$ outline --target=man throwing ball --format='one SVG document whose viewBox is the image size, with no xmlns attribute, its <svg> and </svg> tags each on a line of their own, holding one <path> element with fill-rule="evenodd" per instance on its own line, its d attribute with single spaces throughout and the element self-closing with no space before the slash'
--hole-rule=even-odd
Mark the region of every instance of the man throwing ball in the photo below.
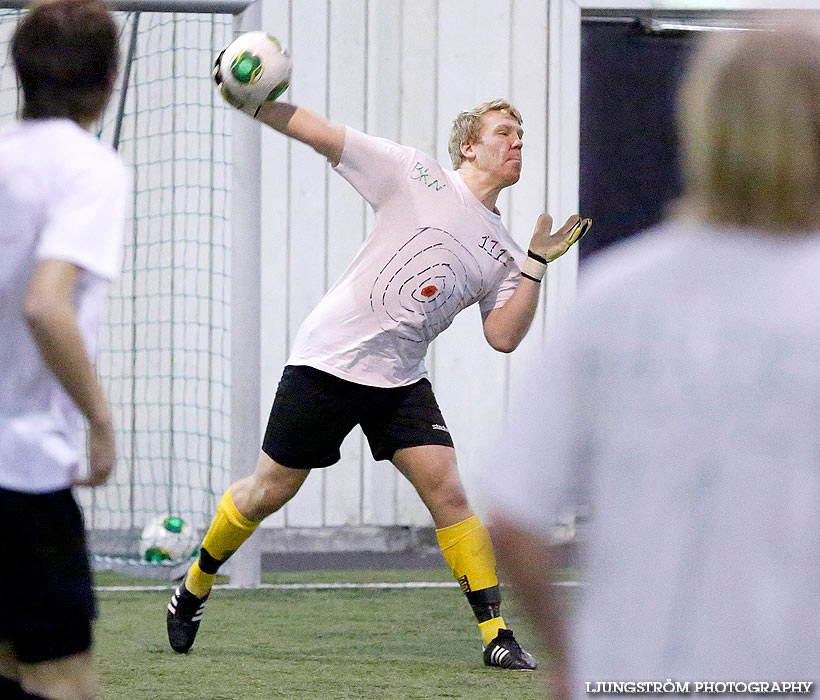
<svg viewBox="0 0 820 700">
<path fill-rule="evenodd" d="M 192 647 L 216 571 L 251 534 L 265 517 L 277 511 L 295 495 L 313 469 L 327 467 L 339 461 L 341 441 L 357 425 L 361 426 L 376 460 L 390 460 L 414 486 L 433 518 L 441 550 L 475 613 L 482 637 L 485 665 L 513 669 L 536 669 L 534 657 L 519 646 L 500 613 L 501 599 L 490 535 L 469 504 L 459 476 L 453 442 L 428 380 L 423 358 L 431 341 L 451 324 L 458 311 L 478 302 L 485 336 L 492 348 L 504 353 L 514 351 L 529 329 L 537 306 L 540 284 L 549 262 L 561 256 L 592 224 L 574 215 L 552 236 L 550 215 L 539 216 L 527 255 L 520 250 L 504 227 L 496 203 L 501 190 L 518 182 L 522 168 L 523 122 L 518 110 L 506 101 L 494 100 L 457 116 L 448 144 L 454 170 L 446 169 L 418 150 L 332 123 L 309 110 L 284 103 L 242 104 L 241 97 L 227 93 L 218 70 L 214 76 L 228 102 L 283 134 L 312 146 L 374 208 L 374 227 L 350 266 L 302 324 L 280 381 L 254 474 L 233 484 L 224 495 L 195 562 L 169 604 L 167 620 L 170 645 L 180 653 Z"/>
</svg>

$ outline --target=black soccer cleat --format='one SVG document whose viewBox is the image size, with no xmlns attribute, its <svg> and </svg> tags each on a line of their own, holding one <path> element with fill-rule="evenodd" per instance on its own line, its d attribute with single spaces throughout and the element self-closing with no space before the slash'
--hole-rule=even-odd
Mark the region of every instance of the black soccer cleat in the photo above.
<svg viewBox="0 0 820 700">
<path fill-rule="evenodd" d="M 484 648 L 483 657 L 486 666 L 517 670 L 537 670 L 537 663 L 530 653 L 522 649 L 515 639 L 512 630 L 502 628 L 494 639 Z"/>
<path fill-rule="evenodd" d="M 175 591 L 167 608 L 167 628 L 169 643 L 173 650 L 179 653 L 185 653 L 189 651 L 193 644 L 198 631 L 208 595 L 200 598 L 188 591 L 182 583 Z"/>
</svg>

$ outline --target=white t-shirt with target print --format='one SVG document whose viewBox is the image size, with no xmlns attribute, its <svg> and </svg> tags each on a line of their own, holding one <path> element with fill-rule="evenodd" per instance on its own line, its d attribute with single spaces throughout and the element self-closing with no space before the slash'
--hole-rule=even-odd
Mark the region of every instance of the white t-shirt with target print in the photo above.
<svg viewBox="0 0 820 700">
<path fill-rule="evenodd" d="M 379 387 L 393 387 L 411 384 L 428 375 L 423 361 L 430 342 L 451 324 L 456 313 L 478 301 L 483 318 L 507 301 L 517 287 L 524 255 L 503 226 L 500 215 L 489 210 L 476 198 L 456 172 L 442 168 L 435 160 L 415 149 L 364 134 L 347 127 L 342 157 L 334 169 L 352 185 L 375 210 L 374 227 L 353 261 L 303 323 L 294 342 L 288 364 L 311 366 L 352 382 Z"/>
</svg>

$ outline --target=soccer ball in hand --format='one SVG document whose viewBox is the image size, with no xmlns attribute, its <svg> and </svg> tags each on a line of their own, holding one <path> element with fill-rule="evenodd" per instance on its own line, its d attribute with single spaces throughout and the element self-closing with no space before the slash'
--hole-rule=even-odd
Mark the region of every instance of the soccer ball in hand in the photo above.
<svg viewBox="0 0 820 700">
<path fill-rule="evenodd" d="M 219 54 L 214 67 L 214 79 L 228 102 L 241 109 L 256 108 L 266 102 L 275 100 L 287 89 L 291 77 L 292 65 L 290 58 L 277 39 L 263 31 L 253 31 L 242 34 Z"/>
<path fill-rule="evenodd" d="M 175 561 L 182 561 L 193 555 L 197 550 L 199 543 L 199 536 L 195 529 L 181 517 L 166 515 L 162 515 L 154 518 L 144 527 L 140 538 L 139 549 L 140 557 L 144 560 L 152 562 L 158 562 L 166 560 Z"/>
</svg>

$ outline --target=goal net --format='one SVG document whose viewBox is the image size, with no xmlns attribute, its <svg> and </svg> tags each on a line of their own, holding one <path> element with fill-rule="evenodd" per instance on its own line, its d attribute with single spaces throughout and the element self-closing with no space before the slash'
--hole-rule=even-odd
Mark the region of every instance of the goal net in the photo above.
<svg viewBox="0 0 820 700">
<path fill-rule="evenodd" d="M 123 60 L 116 92 L 98 130 L 101 140 L 115 144 L 133 175 L 122 276 L 111 288 L 100 336 L 97 370 L 115 416 L 120 460 L 107 487 L 79 491 L 97 567 L 138 561 L 138 538 L 145 524 L 163 513 L 183 517 L 202 534 L 221 494 L 230 483 L 230 114 L 213 88 L 209 75 L 214 54 L 232 40 L 232 15 L 153 12 L 118 12 Z M 0 9 L 0 126 L 14 120 L 18 104 L 15 76 L 8 60 L 9 42 L 22 10 Z"/>
</svg>

